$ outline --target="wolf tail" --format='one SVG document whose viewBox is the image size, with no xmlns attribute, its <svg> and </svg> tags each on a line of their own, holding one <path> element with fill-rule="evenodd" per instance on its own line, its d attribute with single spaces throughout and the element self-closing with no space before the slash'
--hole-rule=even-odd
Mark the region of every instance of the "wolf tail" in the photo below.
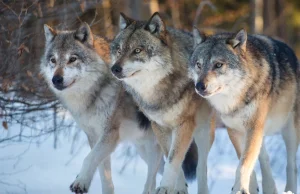
<svg viewBox="0 0 300 194">
<path fill-rule="evenodd" d="M 185 177 L 188 181 L 192 181 L 195 180 L 196 176 L 196 172 L 198 161 L 198 151 L 197 146 L 194 140 L 191 144 L 189 149 L 187 153 L 183 162 L 182 166 L 184 173 Z"/>
</svg>

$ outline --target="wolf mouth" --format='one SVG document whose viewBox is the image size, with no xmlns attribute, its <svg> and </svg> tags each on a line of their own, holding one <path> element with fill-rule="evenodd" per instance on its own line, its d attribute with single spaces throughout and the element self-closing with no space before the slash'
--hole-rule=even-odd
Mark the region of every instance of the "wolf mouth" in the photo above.
<svg viewBox="0 0 300 194">
<path fill-rule="evenodd" d="M 76 79 L 75 79 L 67 86 L 65 87 L 68 88 L 70 87 L 75 83 Z"/>
<path fill-rule="evenodd" d="M 62 85 L 54 85 L 55 88 L 61 91 L 67 88 L 69 88 L 75 83 L 76 79 L 74 79 L 70 84 L 66 86 Z"/>
<path fill-rule="evenodd" d="M 141 71 L 142 70 L 138 70 L 134 72 L 127 76 L 123 75 L 125 74 L 119 75 L 117 75 L 113 73 L 114 76 L 119 80 L 123 80 L 123 79 L 132 77 Z"/>
<path fill-rule="evenodd" d="M 142 70 L 138 70 L 134 72 L 129 76 L 127 77 L 132 77 L 133 76 Z"/>
<path fill-rule="evenodd" d="M 195 89 L 197 94 L 198 94 L 204 98 L 208 98 L 218 93 L 222 88 L 221 86 L 219 87 L 215 90 L 214 91 L 209 93 L 207 92 L 203 92 L 203 93 L 198 91 L 195 87 Z"/>
</svg>

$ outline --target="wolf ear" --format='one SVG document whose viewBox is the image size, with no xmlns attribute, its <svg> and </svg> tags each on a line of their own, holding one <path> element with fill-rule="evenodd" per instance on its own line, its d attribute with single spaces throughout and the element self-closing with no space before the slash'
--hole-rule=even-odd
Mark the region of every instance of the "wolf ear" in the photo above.
<svg viewBox="0 0 300 194">
<path fill-rule="evenodd" d="M 44 24 L 44 30 L 45 34 L 46 42 L 47 43 L 51 42 L 56 35 L 57 34 L 56 31 L 46 24 Z"/>
<path fill-rule="evenodd" d="M 129 26 L 134 20 L 128 17 L 123 13 L 121 11 L 120 15 L 119 24 L 119 29 L 122 30 L 123 30 Z"/>
<path fill-rule="evenodd" d="M 200 32 L 198 28 L 195 26 L 193 28 L 193 34 L 194 44 L 194 48 L 199 44 L 205 41 L 206 37 L 204 33 Z"/>
<path fill-rule="evenodd" d="M 166 27 L 165 24 L 160 16 L 158 12 L 155 12 L 149 20 L 147 24 L 146 25 L 145 30 L 146 30 L 153 34 L 157 34 L 159 35 L 165 32 L 166 31 Z"/>
<path fill-rule="evenodd" d="M 236 48 L 238 46 L 244 51 L 246 51 L 247 36 L 247 32 L 243 29 L 241 30 L 236 34 L 234 38 L 229 40 L 228 43 L 234 48 Z"/>
<path fill-rule="evenodd" d="M 76 31 L 74 35 L 75 39 L 76 39 L 83 43 L 87 43 L 89 45 L 93 45 L 93 35 L 89 26 L 86 22 L 82 23 L 81 25 Z"/>
</svg>

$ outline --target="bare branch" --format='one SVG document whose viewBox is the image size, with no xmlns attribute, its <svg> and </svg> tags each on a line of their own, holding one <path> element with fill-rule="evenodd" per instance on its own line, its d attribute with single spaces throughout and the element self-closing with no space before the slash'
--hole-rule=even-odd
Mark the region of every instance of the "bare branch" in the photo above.
<svg viewBox="0 0 300 194">
<path fill-rule="evenodd" d="M 205 5 L 207 5 L 214 11 L 216 11 L 217 10 L 213 3 L 212 4 L 210 0 L 203 0 L 205 1 L 201 1 L 197 9 L 193 24 L 195 27 L 198 24 L 200 15 Z"/>
<path fill-rule="evenodd" d="M 15 11 L 10 8 L 10 6 L 9 6 L 3 2 L 3 0 L 0 1 L 7 9 L 9 9 L 17 18 L 18 16 L 18 15 Z"/>
</svg>

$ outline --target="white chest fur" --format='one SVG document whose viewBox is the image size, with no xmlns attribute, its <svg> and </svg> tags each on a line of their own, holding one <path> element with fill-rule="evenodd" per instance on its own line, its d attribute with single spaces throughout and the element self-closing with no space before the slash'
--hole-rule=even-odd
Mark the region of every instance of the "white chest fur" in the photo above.
<svg viewBox="0 0 300 194">
<path fill-rule="evenodd" d="M 92 107 L 88 108 L 86 104 L 88 104 L 89 99 L 84 99 L 85 95 L 72 95 L 72 98 L 67 99 L 65 95 L 63 100 L 68 109 L 71 113 L 79 127 L 91 138 L 98 137 L 102 137 L 105 131 L 106 127 L 111 125 L 111 121 L 110 117 L 113 115 L 114 111 L 119 111 L 115 109 L 117 101 L 115 100 L 110 100 L 113 98 L 118 98 L 113 93 L 117 93 L 110 87 L 103 90 L 101 97 L 96 99 Z M 119 136 L 121 141 L 134 141 L 143 137 L 144 131 L 140 129 L 138 124 L 136 120 L 125 119 L 121 116 L 119 117 L 120 125 L 118 130 Z"/>
<path fill-rule="evenodd" d="M 97 98 L 93 99 L 88 95 L 90 91 L 94 91 L 92 87 L 90 90 L 79 90 L 71 88 L 63 93 L 59 93 L 59 96 L 63 103 L 70 112 L 81 129 L 90 137 L 100 137 L 103 135 L 104 129 L 108 122 L 109 122 L 108 118 L 112 115 L 116 102 L 109 100 L 114 97 L 116 92 L 114 87 L 107 87 L 102 89 L 101 96 L 103 98 Z M 109 107 L 107 103 L 104 102 L 109 102 Z"/>
<path fill-rule="evenodd" d="M 293 115 L 292 112 L 292 106 L 285 105 L 281 104 L 274 104 L 270 109 L 268 113 L 267 117 L 265 121 L 264 130 L 265 135 L 272 135 L 277 132 L 281 131 L 282 129 L 286 127 L 288 119 Z M 229 116 L 223 115 L 221 117 L 222 120 L 226 126 L 236 130 L 248 130 L 247 127 L 247 121 L 250 119 L 254 118 L 257 111 L 257 107 L 254 103 L 247 106 L 237 114 L 233 116 Z"/>
<path fill-rule="evenodd" d="M 159 125 L 163 127 L 170 128 L 177 127 L 178 123 L 175 121 L 178 121 L 180 118 L 184 110 L 186 109 L 187 103 L 188 102 L 186 98 L 182 98 L 180 101 L 165 109 L 164 109 L 157 111 L 147 111 L 145 112 L 147 115 L 149 119 L 154 121 Z"/>
</svg>

